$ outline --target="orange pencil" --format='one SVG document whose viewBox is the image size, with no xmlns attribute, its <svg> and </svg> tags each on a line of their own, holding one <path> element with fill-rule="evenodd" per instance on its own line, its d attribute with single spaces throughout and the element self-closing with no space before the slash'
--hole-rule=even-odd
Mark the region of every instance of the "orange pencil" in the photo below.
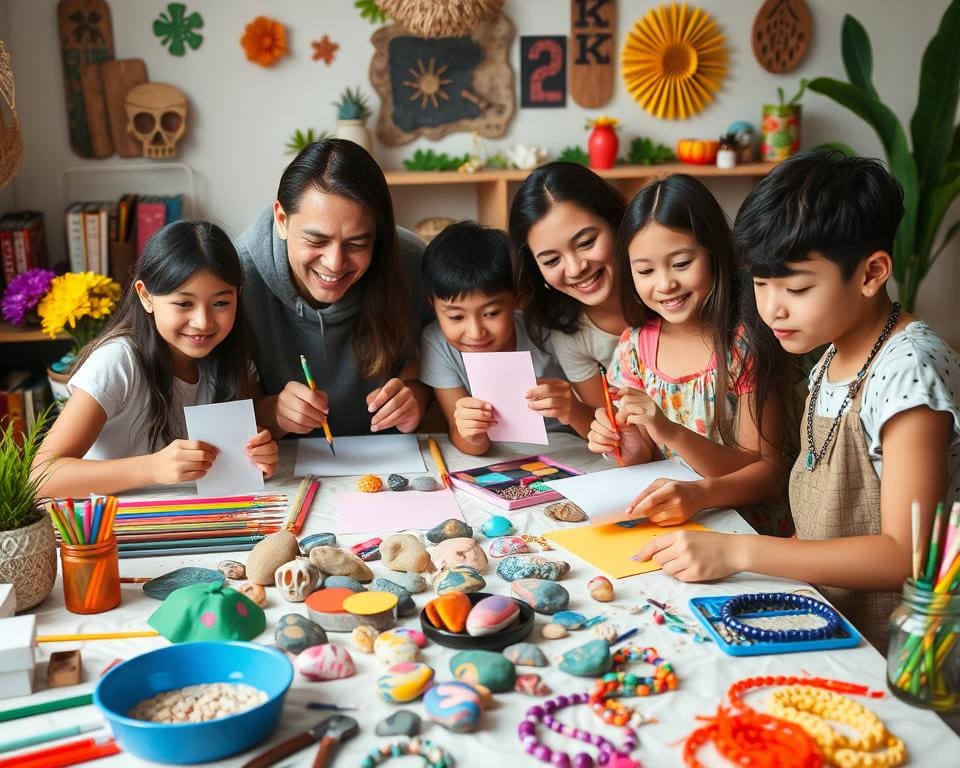
<svg viewBox="0 0 960 768">
<path fill-rule="evenodd" d="M 607 381 L 607 373 L 604 365 L 599 365 L 599 368 L 602 380 L 602 389 L 604 397 L 605 407 L 606 413 L 611 425 L 620 437 L 621 433 L 617 426 L 611 398 Z M 619 446 L 615 446 L 613 452 L 619 466 L 624 467 L 621 452 Z"/>
</svg>

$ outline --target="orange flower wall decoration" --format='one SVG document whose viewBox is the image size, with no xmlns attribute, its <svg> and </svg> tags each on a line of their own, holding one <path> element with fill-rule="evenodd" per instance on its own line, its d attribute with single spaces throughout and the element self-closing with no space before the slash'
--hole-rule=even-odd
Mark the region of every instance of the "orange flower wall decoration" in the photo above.
<svg viewBox="0 0 960 768">
<path fill-rule="evenodd" d="M 287 46 L 286 31 L 283 24 L 265 16 L 259 16 L 246 25 L 241 44 L 248 60 L 264 67 L 270 67 L 287 54 Z"/>
</svg>

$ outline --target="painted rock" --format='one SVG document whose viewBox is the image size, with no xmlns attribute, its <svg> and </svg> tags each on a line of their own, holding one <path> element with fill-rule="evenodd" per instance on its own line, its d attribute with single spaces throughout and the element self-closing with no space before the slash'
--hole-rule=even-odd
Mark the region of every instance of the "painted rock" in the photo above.
<svg viewBox="0 0 960 768">
<path fill-rule="evenodd" d="M 539 674 L 532 673 L 528 673 L 517 676 L 514 687 L 515 691 L 531 696 L 545 696 L 551 693 L 550 687 L 544 682 Z"/>
<path fill-rule="evenodd" d="M 383 564 L 389 569 L 398 571 L 420 573 L 434 571 L 433 564 L 423 544 L 417 536 L 410 534 L 395 534 L 388 537 L 381 543 L 380 548 Z"/>
<path fill-rule="evenodd" d="M 173 592 L 183 587 L 203 583 L 224 583 L 224 574 L 218 570 L 190 566 L 179 568 L 154 578 L 143 584 L 142 590 L 147 596 L 159 600 L 164 600 Z"/>
<path fill-rule="evenodd" d="M 419 733 L 421 725 L 421 718 L 415 713 L 409 710 L 400 710 L 395 712 L 377 724 L 375 730 L 375 734 L 380 737 L 395 736 L 405 736 L 410 737 Z"/>
<path fill-rule="evenodd" d="M 569 634 L 568 630 L 563 625 L 551 622 L 543 626 L 541 633 L 545 639 L 559 639 L 565 637 Z"/>
<path fill-rule="evenodd" d="M 415 642 L 407 636 L 389 630 L 380 634 L 374 642 L 374 653 L 380 661 L 389 666 L 414 661 L 418 658 L 419 651 Z"/>
<path fill-rule="evenodd" d="M 593 636 L 603 640 L 609 644 L 613 644 L 619 635 L 619 630 L 617 625 L 605 622 L 591 628 L 591 633 Z"/>
<path fill-rule="evenodd" d="M 431 543 L 436 544 L 448 539 L 457 538 L 471 538 L 473 534 L 473 528 L 462 520 L 455 518 L 451 518 L 442 522 L 427 532 L 426 537 Z"/>
<path fill-rule="evenodd" d="M 552 503 L 546 507 L 544 511 L 546 515 L 556 520 L 564 522 L 580 522 L 588 519 L 587 514 L 578 506 L 568 501 Z"/>
<path fill-rule="evenodd" d="M 466 630 L 469 635 L 477 637 L 492 634 L 506 627 L 515 621 L 519 613 L 519 605 L 512 599 L 502 595 L 491 595 L 476 603 L 468 615 L 466 622 Z"/>
<path fill-rule="evenodd" d="M 477 650 L 467 650 L 455 654 L 450 660 L 449 666 L 452 674 L 458 679 L 470 684 L 477 684 L 487 687 L 494 693 L 512 690 L 516 679 L 516 670 L 512 662 L 499 653 L 491 651 Z"/>
<path fill-rule="evenodd" d="M 274 585 L 274 575 L 277 568 L 285 563 L 295 559 L 300 553 L 299 544 L 294 534 L 287 530 L 282 530 L 267 536 L 256 544 L 247 557 L 246 566 L 247 579 L 253 583 L 263 585 Z"/>
<path fill-rule="evenodd" d="M 541 649 L 533 643 L 525 642 L 521 642 L 509 646 L 502 651 L 503 655 L 515 665 L 541 667 L 548 666 L 548 661 L 545 655 Z"/>
<path fill-rule="evenodd" d="M 426 604 L 424 610 L 428 619 L 435 627 L 457 633 L 463 632 L 467 618 L 472 608 L 471 600 L 465 594 L 458 592 L 451 592 L 438 597 Z"/>
<path fill-rule="evenodd" d="M 436 481 L 433 477 L 427 476 L 422 477 L 413 478 L 412 486 L 416 491 L 427 492 L 436 490 L 438 486 Z"/>
<path fill-rule="evenodd" d="M 398 627 L 391 630 L 394 634 L 405 636 L 414 642 L 418 648 L 424 648 L 428 642 L 427 636 L 422 632 L 415 629 L 403 627 Z"/>
<path fill-rule="evenodd" d="M 373 573 L 367 564 L 358 557 L 349 552 L 338 547 L 319 545 L 312 549 L 309 556 L 310 560 L 323 574 L 348 576 L 362 583 L 370 582 L 373 578 Z"/>
<path fill-rule="evenodd" d="M 521 579 L 543 579 L 555 581 L 566 575 L 571 567 L 565 562 L 543 557 L 536 555 L 524 557 L 517 555 L 512 555 L 501 560 L 497 568 L 497 574 L 506 581 L 515 581 Z"/>
<path fill-rule="evenodd" d="M 378 678 L 377 685 L 381 698 L 390 703 L 407 703 L 420 697 L 429 686 L 434 676 L 434 670 L 426 664 L 414 662 L 405 662 L 391 666 L 385 674 Z"/>
<path fill-rule="evenodd" d="M 335 534 L 331 532 L 323 532 L 308 535 L 300 539 L 300 548 L 304 555 L 309 556 L 309 552 L 314 548 L 318 546 L 337 546 L 337 538 Z"/>
<path fill-rule="evenodd" d="M 471 538 L 459 537 L 461 538 L 446 539 L 433 548 L 432 559 L 437 568 L 443 569 L 455 565 L 464 564 L 472 567 L 481 573 L 487 566 L 487 557 L 478 543 Z"/>
<path fill-rule="evenodd" d="M 482 533 L 489 538 L 504 536 L 508 535 L 514 532 L 515 528 L 509 519 L 500 515 L 493 515 L 482 524 Z"/>
<path fill-rule="evenodd" d="M 410 593 L 404 588 L 392 580 L 378 577 L 374 580 L 372 585 L 373 589 L 394 594 L 398 597 L 397 615 L 403 617 L 411 614 L 416 611 L 416 605 Z"/>
<path fill-rule="evenodd" d="M 528 545 L 522 538 L 518 537 L 505 536 L 493 539 L 488 548 L 488 553 L 491 557 L 498 558 L 527 553 L 531 550 Z"/>
<path fill-rule="evenodd" d="M 261 608 L 265 606 L 267 602 L 267 598 L 266 591 L 263 585 L 250 582 L 244 582 L 236 587 L 237 591 L 244 595 Z"/>
<path fill-rule="evenodd" d="M 286 614 L 278 620 L 275 628 L 274 637 L 276 644 L 286 652 L 297 655 L 309 647 L 327 644 L 327 633 L 316 623 L 298 614 Z"/>
<path fill-rule="evenodd" d="M 412 594 L 417 594 L 426 590 L 428 586 L 426 579 L 418 573 L 411 573 L 399 571 L 394 571 L 389 574 L 389 580 L 402 587 Z"/>
<path fill-rule="evenodd" d="M 587 617 L 580 613 L 573 611 L 559 611 L 552 616 L 552 622 L 560 625 L 570 630 L 575 630 L 581 628 L 587 620 Z"/>
<path fill-rule="evenodd" d="M 338 645 L 328 643 L 307 648 L 297 656 L 294 663 L 297 671 L 307 679 L 313 681 L 320 681 L 346 678 L 355 674 L 355 667 L 352 658 L 346 649 Z"/>
<path fill-rule="evenodd" d="M 568 607 L 570 595 L 564 587 L 554 582 L 540 579 L 522 579 L 511 583 L 512 594 L 530 605 L 537 613 L 546 614 L 553 614 Z"/>
<path fill-rule="evenodd" d="M 349 576 L 339 575 L 333 575 L 326 578 L 323 585 L 326 588 L 330 588 L 341 587 L 349 589 L 354 592 L 362 592 L 367 590 L 359 581 Z"/>
<path fill-rule="evenodd" d="M 423 700 L 424 708 L 430 720 L 456 733 L 466 733 L 476 731 L 483 711 L 481 698 L 475 689 L 466 683 L 453 681 L 440 683 L 430 688 L 425 694 Z"/>
<path fill-rule="evenodd" d="M 610 580 L 603 576 L 597 576 L 590 579 L 587 584 L 590 595 L 594 600 L 601 602 L 611 602 L 614 598 L 614 589 Z"/>
<path fill-rule="evenodd" d="M 561 670 L 573 675 L 588 677 L 597 677 L 609 671 L 612 664 L 610 649 L 608 643 L 600 639 L 593 639 L 582 645 L 569 650 L 562 655 L 559 666 Z"/>
<path fill-rule="evenodd" d="M 394 473 L 389 475 L 387 480 L 387 484 L 391 491 L 399 492 L 404 490 L 409 487 L 410 481 L 402 475 Z"/>
<path fill-rule="evenodd" d="M 451 592 L 471 593 L 482 590 L 486 585 L 485 579 L 476 569 L 468 565 L 461 564 L 448 567 L 440 571 L 433 581 L 437 594 L 441 595 Z"/>
<path fill-rule="evenodd" d="M 372 654 L 374 650 L 374 643 L 379 633 L 375 628 L 369 625 L 359 625 L 352 630 L 351 637 L 354 644 L 361 651 L 368 654 Z"/>
<path fill-rule="evenodd" d="M 224 575 L 227 579 L 238 580 L 242 580 L 246 579 L 246 569 L 243 563 L 232 560 L 223 560 L 217 564 L 217 571 Z"/>
</svg>

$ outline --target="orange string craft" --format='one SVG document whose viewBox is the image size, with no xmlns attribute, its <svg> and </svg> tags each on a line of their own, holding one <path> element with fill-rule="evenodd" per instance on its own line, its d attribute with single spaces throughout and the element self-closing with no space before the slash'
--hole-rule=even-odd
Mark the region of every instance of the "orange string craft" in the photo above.
<svg viewBox="0 0 960 768">
<path fill-rule="evenodd" d="M 246 25 L 241 41 L 247 59 L 263 67 L 270 67 L 287 54 L 288 50 L 285 28 L 283 24 L 265 16 L 258 16 Z"/>
</svg>

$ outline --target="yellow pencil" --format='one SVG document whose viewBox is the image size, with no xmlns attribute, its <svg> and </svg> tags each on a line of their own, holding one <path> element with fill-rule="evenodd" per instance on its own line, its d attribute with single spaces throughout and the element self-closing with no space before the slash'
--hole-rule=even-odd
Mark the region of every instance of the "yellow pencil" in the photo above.
<svg viewBox="0 0 960 768">
<path fill-rule="evenodd" d="M 159 636 L 160 632 L 153 630 L 148 631 L 116 632 L 94 633 L 62 634 L 58 635 L 38 635 L 36 638 L 37 642 L 63 642 L 97 640 L 124 639 L 154 637 Z"/>
<path fill-rule="evenodd" d="M 452 483 L 444 460 L 440 451 L 439 445 L 433 437 L 429 437 L 428 442 L 429 448 L 442 483 L 447 489 L 452 489 Z"/>
<path fill-rule="evenodd" d="M 300 354 L 301 366 L 307 383 L 311 390 L 316 391 L 317 388 L 305 356 Z M 329 427 L 327 419 L 324 419 L 322 423 L 324 434 L 333 455 L 336 455 L 334 447 L 332 434 Z"/>
</svg>

